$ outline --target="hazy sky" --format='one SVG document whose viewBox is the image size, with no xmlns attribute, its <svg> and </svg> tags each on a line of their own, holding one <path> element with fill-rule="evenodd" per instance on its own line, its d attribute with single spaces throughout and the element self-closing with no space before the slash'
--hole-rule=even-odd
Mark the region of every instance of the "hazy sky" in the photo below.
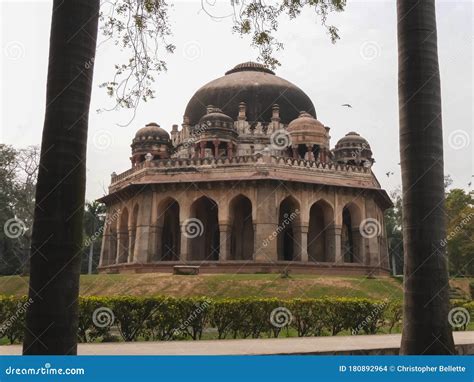
<svg viewBox="0 0 474 382">
<path fill-rule="evenodd" d="M 383 187 L 390 191 L 400 186 L 398 126 L 396 13 L 395 1 L 379 1 L 365 2 L 349 0 L 346 12 L 330 17 L 330 21 L 339 27 L 341 38 L 334 46 L 310 10 L 294 21 L 282 18 L 279 36 L 286 48 L 276 55 L 283 65 L 275 73 L 301 87 L 310 97 L 315 105 L 319 120 L 331 128 L 331 147 L 349 131 L 357 131 L 370 142 L 376 162 L 373 169 Z M 136 130 L 153 120 L 169 131 L 174 123 L 181 124 L 186 104 L 197 89 L 239 63 L 256 59 L 258 52 L 250 47 L 249 40 L 231 33 L 232 20 L 224 18 L 218 23 L 201 10 L 200 1 L 173 1 L 174 6 L 171 12 L 172 42 L 178 47 L 173 55 L 163 55 L 170 70 L 160 75 L 156 83 L 157 98 L 141 106 L 133 122 L 128 127 L 119 127 L 131 118 L 130 112 L 95 113 L 97 109 L 111 106 L 111 101 L 97 85 L 112 78 L 114 64 L 122 62 L 125 56 L 112 44 L 102 44 L 97 51 L 90 119 L 87 169 L 87 199 L 93 199 L 105 194 L 113 170 L 119 173 L 130 168 L 130 144 Z M 1 1 L 1 117 L 0 142 L 20 147 L 40 143 L 44 117 L 46 78 L 52 1 Z M 439 50 L 442 86 L 445 159 L 445 173 L 452 175 L 454 186 L 466 188 L 471 179 L 474 159 L 472 138 L 473 118 L 473 5 L 471 1 L 437 1 Z M 215 8 L 209 7 L 216 16 L 229 14 L 229 1 L 222 1 Z M 345 103 L 352 104 L 352 109 L 340 106 Z M 386 172 L 395 173 L 387 178 Z"/>
</svg>

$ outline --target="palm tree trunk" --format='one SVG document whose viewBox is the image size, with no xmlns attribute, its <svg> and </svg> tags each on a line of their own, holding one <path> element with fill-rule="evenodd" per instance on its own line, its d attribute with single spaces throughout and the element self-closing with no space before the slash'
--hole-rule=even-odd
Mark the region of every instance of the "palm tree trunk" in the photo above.
<svg viewBox="0 0 474 382">
<path fill-rule="evenodd" d="M 449 301 L 449 290 L 446 253 L 440 242 L 446 237 L 444 203 L 443 151 L 440 78 L 438 61 L 435 0 L 398 0 L 399 91 L 400 145 L 403 193 L 403 232 L 405 263 L 404 276 L 404 310 L 401 354 L 454 354 L 454 345 L 451 329 L 448 323 Z"/>
<path fill-rule="evenodd" d="M 25 336 L 23 354 L 77 354 L 78 299 L 80 264 L 82 253 L 83 218 L 85 189 L 87 132 L 99 12 L 99 0 L 55 0 L 53 6 L 46 102 L 46 112 L 43 132 L 31 247 L 29 296 L 33 301 L 27 312 Z"/>
</svg>

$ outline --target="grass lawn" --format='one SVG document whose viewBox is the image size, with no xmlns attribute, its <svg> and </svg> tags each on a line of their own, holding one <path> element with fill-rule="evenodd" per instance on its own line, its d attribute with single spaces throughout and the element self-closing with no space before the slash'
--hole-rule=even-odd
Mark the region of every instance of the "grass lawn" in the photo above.
<svg viewBox="0 0 474 382">
<path fill-rule="evenodd" d="M 347 277 L 304 275 L 293 275 L 289 278 L 281 278 L 279 274 L 228 274 L 185 276 L 149 273 L 145 274 L 82 275 L 80 293 L 85 296 L 102 296 L 125 295 L 145 296 L 162 295 L 181 297 L 188 296 L 206 296 L 215 298 L 256 296 L 261 297 L 299 298 L 329 296 L 357 297 L 402 299 L 402 284 L 400 278 L 382 277 L 373 278 L 359 277 Z M 28 278 L 20 276 L 2 276 L 0 280 L 0 294 L 7 295 L 27 295 Z M 450 284 L 459 288 L 468 295 L 469 289 L 469 279 L 453 279 Z"/>
</svg>

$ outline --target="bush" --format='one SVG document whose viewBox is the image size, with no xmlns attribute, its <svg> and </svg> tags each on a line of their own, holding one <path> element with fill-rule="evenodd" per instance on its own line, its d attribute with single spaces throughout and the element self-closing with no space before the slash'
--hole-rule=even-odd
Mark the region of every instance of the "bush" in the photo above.
<svg viewBox="0 0 474 382">
<path fill-rule="evenodd" d="M 243 338 L 278 337 L 285 328 L 287 336 L 293 333 L 300 337 L 328 335 L 336 335 L 342 332 L 373 334 L 378 332 L 382 326 L 389 332 L 402 321 L 402 304 L 398 301 L 385 301 L 357 298 L 316 298 L 284 300 L 276 298 L 248 298 L 211 300 L 203 297 L 196 298 L 146 297 L 123 297 L 81 297 L 79 301 L 79 314 L 78 337 L 80 342 L 106 341 L 117 340 L 119 333 L 124 341 L 149 340 L 168 340 L 201 339 L 205 329 L 215 328 L 219 339 L 230 338 Z M 0 337 L 6 337 L 10 343 L 20 342 L 23 338 L 25 311 L 29 303 L 25 297 L 0 297 Z M 464 307 L 474 318 L 474 301 L 452 300 L 452 307 Z M 456 329 L 465 330 L 467 325 Z"/>
<path fill-rule="evenodd" d="M 26 309 L 33 301 L 25 297 L 5 296 L 0 296 L 0 338 L 6 337 L 11 344 L 22 341 L 24 334 L 24 326 Z"/>
</svg>

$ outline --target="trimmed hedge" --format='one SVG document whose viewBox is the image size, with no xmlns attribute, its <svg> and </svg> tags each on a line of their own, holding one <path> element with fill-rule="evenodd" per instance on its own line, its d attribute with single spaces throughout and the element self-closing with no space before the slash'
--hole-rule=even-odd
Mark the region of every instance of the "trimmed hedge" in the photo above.
<svg viewBox="0 0 474 382">
<path fill-rule="evenodd" d="M 187 339 L 200 340 L 204 331 L 214 331 L 219 339 L 230 338 L 251 338 L 287 336 L 312 336 L 335 335 L 342 332 L 348 332 L 353 335 L 362 334 L 374 334 L 381 331 L 390 332 L 401 322 L 402 308 L 400 301 L 376 300 L 357 298 L 318 298 L 285 300 L 274 298 L 248 298 L 212 300 L 207 298 L 137 297 L 127 297 L 81 297 L 79 301 L 80 310 L 78 336 L 80 342 L 110 341 L 125 341 L 148 340 L 182 340 Z M 24 315 L 28 302 L 25 297 L 0 297 L 0 337 L 6 337 L 10 343 L 22 342 Z M 463 307 L 474 317 L 474 302 L 457 300 L 452 302 L 453 307 Z M 466 325 L 456 330 L 466 330 Z"/>
</svg>

